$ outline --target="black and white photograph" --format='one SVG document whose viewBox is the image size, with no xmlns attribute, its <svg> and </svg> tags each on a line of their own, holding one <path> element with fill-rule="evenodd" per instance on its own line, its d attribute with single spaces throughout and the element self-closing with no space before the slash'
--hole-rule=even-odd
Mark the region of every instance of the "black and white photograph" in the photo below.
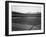
<svg viewBox="0 0 46 37">
<path fill-rule="evenodd" d="M 40 30 L 41 28 L 41 10 L 40 12 L 41 8 L 42 7 L 30 6 L 27 5 L 26 7 L 26 5 L 22 6 L 24 5 L 12 5 L 12 31 L 16 31 L 27 30 Z"/>
<path fill-rule="evenodd" d="M 7 22 L 7 25 L 6 26 L 9 26 L 6 28 L 8 31 L 5 32 L 8 32 L 8 35 L 18 35 L 18 34 L 35 34 L 36 33 L 37 34 L 37 33 L 40 34 L 40 33 L 44 33 L 44 27 L 45 25 L 44 25 L 44 15 L 45 15 L 44 13 L 46 12 L 44 11 L 44 3 L 33 3 L 33 2 L 31 3 L 31 2 L 16 2 L 16 1 L 15 2 L 13 1 L 13 2 L 6 2 L 6 8 L 7 10 L 6 10 L 7 13 L 6 13 L 7 15 L 6 15 L 7 19 L 6 19 L 7 21 L 6 21 Z M 8 16 L 8 17 L 7 17 Z"/>
</svg>

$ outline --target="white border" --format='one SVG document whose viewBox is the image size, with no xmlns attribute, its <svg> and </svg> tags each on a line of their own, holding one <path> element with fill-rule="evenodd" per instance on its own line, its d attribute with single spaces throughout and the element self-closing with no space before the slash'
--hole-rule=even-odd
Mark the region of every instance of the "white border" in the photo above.
<svg viewBox="0 0 46 37">
<path fill-rule="evenodd" d="M 41 12 L 42 16 L 41 14 L 41 30 L 37 30 L 25 31 L 12 31 L 12 19 L 11 14 L 12 16 L 11 11 L 11 5 L 24 5 L 24 4 L 13 3 L 9 3 L 9 35 L 14 34 L 21 34 L 32 33 L 42 33 L 44 28 L 44 27 L 43 23 L 44 24 L 43 22 L 44 20 L 43 21 L 44 17 L 43 19 L 44 15 L 43 11 L 44 13 L 43 9 L 43 5 L 33 4 L 25 4 L 25 5 L 32 6 L 38 6 L 42 7 Z"/>
</svg>

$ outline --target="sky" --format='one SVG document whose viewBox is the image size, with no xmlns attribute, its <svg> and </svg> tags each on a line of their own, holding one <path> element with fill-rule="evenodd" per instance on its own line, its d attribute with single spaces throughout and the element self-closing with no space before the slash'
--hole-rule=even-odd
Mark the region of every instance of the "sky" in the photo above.
<svg viewBox="0 0 46 37">
<path fill-rule="evenodd" d="M 39 12 L 40 14 L 41 10 L 41 7 L 39 6 L 34 6 L 22 5 L 12 5 L 12 11 L 16 12 L 15 11 L 22 13 L 38 13 Z"/>
</svg>

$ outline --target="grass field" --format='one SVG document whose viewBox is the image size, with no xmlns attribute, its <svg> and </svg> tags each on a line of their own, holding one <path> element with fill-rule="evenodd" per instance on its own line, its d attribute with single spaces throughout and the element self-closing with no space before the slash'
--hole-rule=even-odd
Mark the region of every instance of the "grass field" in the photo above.
<svg viewBox="0 0 46 37">
<path fill-rule="evenodd" d="M 20 13 L 14 13 L 13 11 L 12 16 L 12 31 L 23 30 L 37 30 L 41 29 L 41 14 L 40 13 L 36 14 L 20 14 L 22 13 L 18 14 Z"/>
</svg>

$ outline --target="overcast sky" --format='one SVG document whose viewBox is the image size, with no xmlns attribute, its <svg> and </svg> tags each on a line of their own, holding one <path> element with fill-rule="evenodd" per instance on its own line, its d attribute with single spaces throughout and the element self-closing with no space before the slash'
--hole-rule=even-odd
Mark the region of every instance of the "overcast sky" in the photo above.
<svg viewBox="0 0 46 37">
<path fill-rule="evenodd" d="M 22 13 L 36 13 L 41 11 L 41 8 L 36 6 L 26 6 L 20 5 L 22 6 L 18 5 L 12 5 L 12 11 L 16 12 L 15 11 Z"/>
</svg>

